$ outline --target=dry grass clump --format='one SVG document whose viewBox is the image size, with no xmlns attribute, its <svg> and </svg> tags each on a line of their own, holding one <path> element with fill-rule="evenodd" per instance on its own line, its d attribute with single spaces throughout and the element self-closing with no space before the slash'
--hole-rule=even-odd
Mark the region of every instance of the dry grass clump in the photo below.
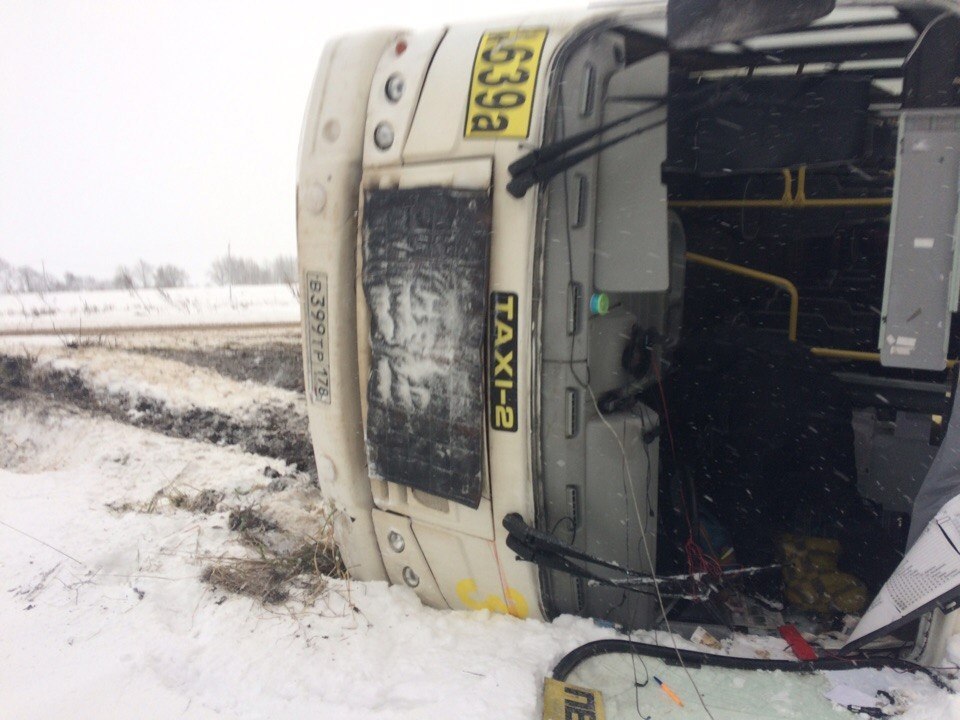
<svg viewBox="0 0 960 720">
<path fill-rule="evenodd" d="M 201 580 L 228 592 L 252 597 L 266 604 L 274 604 L 284 602 L 289 596 L 288 590 L 284 587 L 286 579 L 279 567 L 268 561 L 258 559 L 238 560 L 225 561 L 207 566 L 201 574 Z"/>
<path fill-rule="evenodd" d="M 128 501 L 115 501 L 106 503 L 106 507 L 113 512 L 121 515 L 130 512 L 136 512 L 148 514 L 158 513 L 166 505 L 191 512 L 208 515 L 214 512 L 226 496 L 223 492 L 212 489 L 206 489 L 191 495 L 172 484 L 159 490 L 146 503 L 135 503 Z"/>
<path fill-rule="evenodd" d="M 188 502 L 187 509 L 194 512 L 198 512 L 204 514 L 210 514 L 216 510 L 220 502 L 224 499 L 225 495 L 223 492 L 208 488 L 198 493 Z"/>
<path fill-rule="evenodd" d="M 345 576 L 345 569 L 334 545 L 319 541 L 311 541 L 300 546 L 288 553 L 278 553 L 269 557 L 251 558 L 223 558 L 205 568 L 200 576 L 202 580 L 221 590 L 254 598 L 265 604 L 279 604 L 289 599 L 294 586 L 302 592 L 303 599 L 309 602 L 318 597 L 324 588 L 328 576 Z"/>
<path fill-rule="evenodd" d="M 278 525 L 256 509 L 252 507 L 245 507 L 236 509 L 230 512 L 228 519 L 228 526 L 230 530 L 244 534 L 262 533 L 278 529 Z"/>
<path fill-rule="evenodd" d="M 292 598 L 309 605 L 325 591 L 329 576 L 347 578 L 347 573 L 333 540 L 330 525 L 324 524 L 316 537 L 305 541 L 287 532 L 266 512 L 257 505 L 229 508 L 226 526 L 238 536 L 239 543 L 251 554 L 247 557 L 206 557 L 209 562 L 202 571 L 199 579 L 220 590 L 253 598 L 265 605 L 278 605 Z M 188 493 L 183 486 L 172 483 L 154 493 L 148 502 L 137 505 L 128 502 L 107 504 L 111 510 L 118 513 L 130 512 L 157 513 L 171 507 L 199 514 L 210 514 L 218 509 L 226 496 L 223 492 L 211 489 Z"/>
<path fill-rule="evenodd" d="M 205 489 L 192 496 L 175 486 L 171 485 L 157 491 L 153 496 L 150 501 L 140 508 L 141 513 L 156 513 L 165 503 L 179 509 L 206 514 L 213 513 L 225 496 L 223 492 L 212 489 Z"/>
</svg>

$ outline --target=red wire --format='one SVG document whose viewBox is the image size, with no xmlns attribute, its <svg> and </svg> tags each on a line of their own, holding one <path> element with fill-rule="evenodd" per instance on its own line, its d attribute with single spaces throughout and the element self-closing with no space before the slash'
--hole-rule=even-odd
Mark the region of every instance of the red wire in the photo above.
<svg viewBox="0 0 960 720">
<path fill-rule="evenodd" d="M 682 483 L 681 482 L 680 491 L 684 517 L 688 528 L 688 537 L 684 545 L 689 574 L 706 573 L 717 579 L 721 577 L 722 571 L 721 565 L 717 559 L 705 553 L 696 541 Z M 673 460 L 675 468 L 677 464 L 676 449 L 663 382 L 659 370 L 658 364 L 655 360 L 652 364 L 657 382 L 668 432 Z"/>
<path fill-rule="evenodd" d="M 697 544 L 692 535 L 691 535 L 685 543 L 685 548 L 689 572 L 692 574 L 697 573 L 706 573 L 718 580 L 722 574 L 722 569 L 718 561 L 710 555 L 703 552 L 702 548 Z"/>
<path fill-rule="evenodd" d="M 671 453 L 676 463 L 676 450 L 669 413 L 663 384 L 659 369 L 659 365 L 656 359 L 651 363 L 653 368 L 657 381 L 667 427 L 671 449 Z"/>
</svg>

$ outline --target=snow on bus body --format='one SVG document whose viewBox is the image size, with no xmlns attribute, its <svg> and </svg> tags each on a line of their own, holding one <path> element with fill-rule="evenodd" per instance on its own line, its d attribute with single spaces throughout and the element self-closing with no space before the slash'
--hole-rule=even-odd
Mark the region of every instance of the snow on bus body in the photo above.
<svg viewBox="0 0 960 720">
<path fill-rule="evenodd" d="M 699 691 L 713 716 L 719 720 L 837 720 L 843 717 L 860 717 L 846 709 L 847 705 L 887 710 L 889 716 L 913 720 L 954 720 L 960 716 L 960 696 L 935 688 L 924 675 L 888 669 L 858 669 L 806 674 L 777 671 L 751 671 L 703 666 L 688 668 L 690 675 L 675 663 L 648 657 L 642 658 L 617 654 L 596 657 L 581 664 L 567 679 L 572 686 L 599 689 L 602 693 L 605 715 L 608 720 L 635 720 L 642 717 L 700 720 L 707 717 L 696 695 Z M 755 657 L 761 654 L 778 657 L 765 642 L 772 639 L 743 635 L 736 656 Z M 654 677 L 661 679 L 685 705 L 679 707 L 663 693 L 655 682 Z M 660 633 L 659 642 L 668 647 L 671 642 L 670 637 Z M 678 647 L 685 648 L 691 645 L 680 640 Z M 636 633 L 635 640 L 651 633 Z M 720 654 L 728 654 L 726 646 Z"/>
<path fill-rule="evenodd" d="M 143 327 L 155 327 L 193 325 L 295 323 L 299 320 L 298 300 L 288 285 L 270 285 L 217 287 L 123 290 L 0 294 L 0 332 L 27 331 L 48 331 L 55 334 L 65 329 Z"/>
</svg>

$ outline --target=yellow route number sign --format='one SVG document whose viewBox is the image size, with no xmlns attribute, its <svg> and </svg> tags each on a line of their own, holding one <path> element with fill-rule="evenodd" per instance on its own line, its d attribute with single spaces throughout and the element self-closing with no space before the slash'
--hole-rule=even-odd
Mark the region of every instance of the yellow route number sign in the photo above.
<svg viewBox="0 0 960 720">
<path fill-rule="evenodd" d="M 515 29 L 485 32 L 480 41 L 473 66 L 464 134 L 465 138 L 480 139 L 503 138 L 526 138 L 529 132 L 534 94 L 542 52 L 547 34 L 547 29 Z"/>
</svg>

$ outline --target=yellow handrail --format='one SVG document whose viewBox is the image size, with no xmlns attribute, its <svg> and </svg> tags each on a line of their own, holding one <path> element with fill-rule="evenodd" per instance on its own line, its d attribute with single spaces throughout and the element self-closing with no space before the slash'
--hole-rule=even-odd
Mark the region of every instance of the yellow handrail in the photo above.
<svg viewBox="0 0 960 720">
<path fill-rule="evenodd" d="M 880 354 L 876 352 L 859 351 L 835 348 L 821 347 L 811 347 L 810 351 L 814 356 L 830 359 L 870 362 L 880 362 Z M 955 359 L 947 359 L 947 367 L 952 368 L 956 366 L 959 361 Z"/>
<path fill-rule="evenodd" d="M 788 336 L 791 341 L 796 341 L 799 309 L 799 294 L 795 285 L 785 278 L 700 254 L 687 251 L 686 256 L 688 261 L 746 277 L 777 286 L 787 291 L 791 300 Z M 815 356 L 830 359 L 869 362 L 880 362 L 880 353 L 824 347 L 809 347 L 810 352 Z M 960 362 L 956 359 L 947 359 L 947 368 L 953 368 Z"/>
<path fill-rule="evenodd" d="M 789 341 L 796 341 L 799 309 L 799 294 L 796 287 L 792 282 L 785 278 L 746 267 L 695 253 L 687 252 L 686 257 L 688 261 L 777 286 L 786 291 L 790 297 L 790 310 L 788 332 Z"/>
<path fill-rule="evenodd" d="M 872 352 L 823 347 L 810 347 L 810 353 L 816 356 L 829 359 L 848 360 L 870 362 L 880 362 L 880 354 L 877 352 Z"/>
<path fill-rule="evenodd" d="M 784 179 L 784 195 L 779 199 L 707 200 L 694 200 L 668 201 L 668 208 L 766 208 L 797 209 L 833 207 L 884 207 L 892 205 L 892 198 L 825 198 L 807 199 L 805 189 L 807 167 L 802 164 L 798 169 L 796 194 L 792 189 L 793 178 L 791 169 L 781 169 Z"/>
</svg>

